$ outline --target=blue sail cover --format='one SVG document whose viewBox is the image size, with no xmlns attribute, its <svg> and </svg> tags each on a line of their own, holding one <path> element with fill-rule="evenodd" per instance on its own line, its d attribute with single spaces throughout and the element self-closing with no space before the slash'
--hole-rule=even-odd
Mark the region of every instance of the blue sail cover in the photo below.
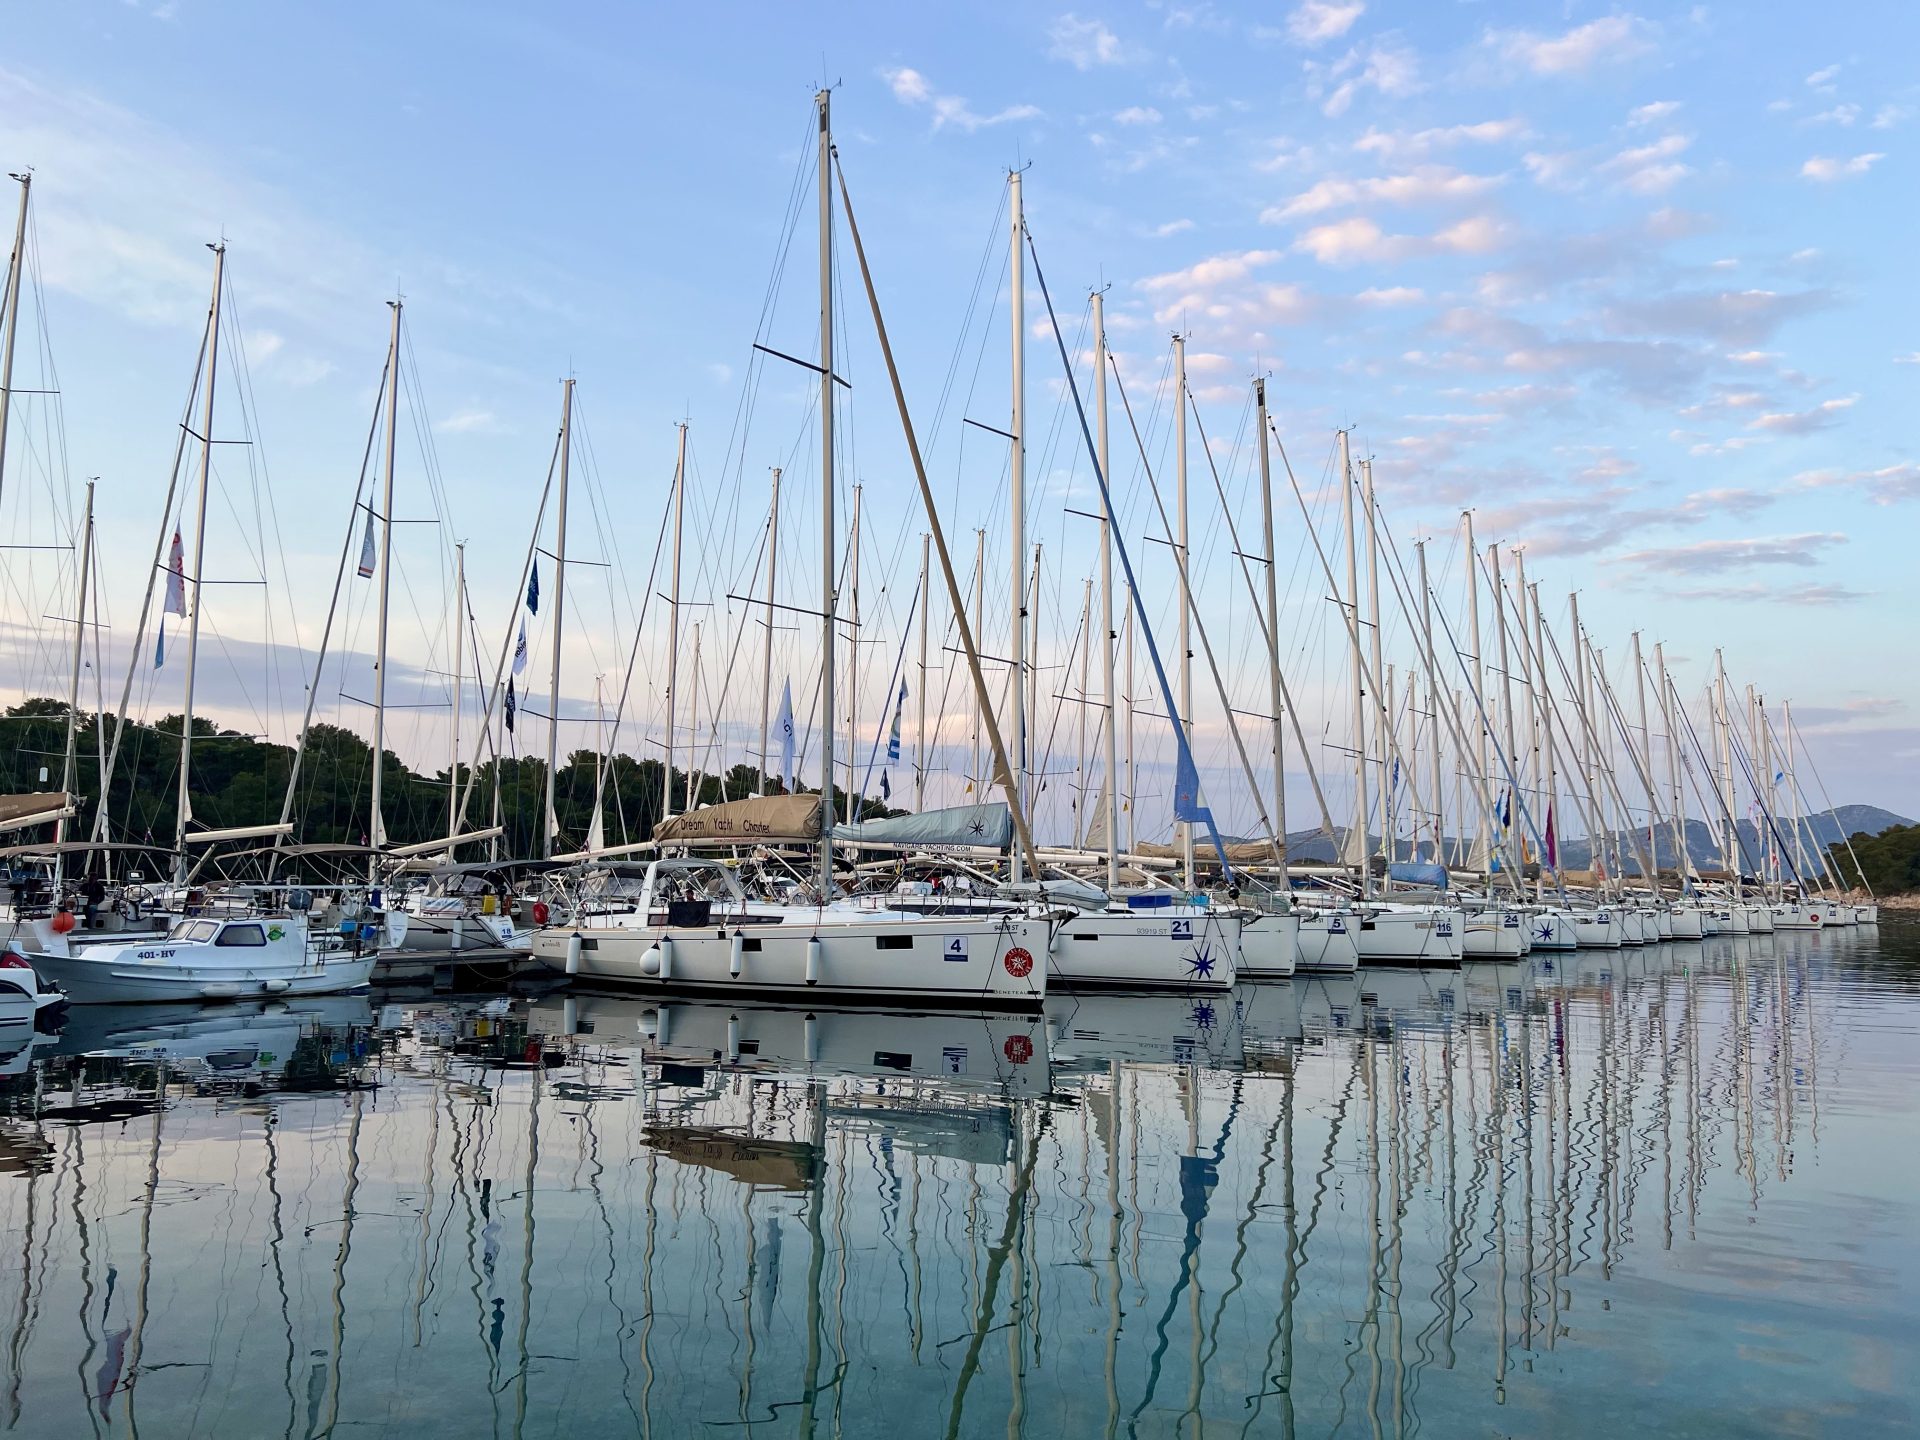
<svg viewBox="0 0 1920 1440">
<path fill-rule="evenodd" d="M 1004 848 L 1011 844 L 1014 830 L 1010 809 L 1003 803 L 928 810 L 920 813 L 833 826 L 834 842 L 910 847 L 925 846 L 961 846 L 979 848 Z"/>
<path fill-rule="evenodd" d="M 1445 865 L 1427 862 L 1395 862 L 1389 866 L 1390 879 L 1398 883 L 1425 886 L 1443 890 L 1447 888 L 1449 876 Z"/>
</svg>

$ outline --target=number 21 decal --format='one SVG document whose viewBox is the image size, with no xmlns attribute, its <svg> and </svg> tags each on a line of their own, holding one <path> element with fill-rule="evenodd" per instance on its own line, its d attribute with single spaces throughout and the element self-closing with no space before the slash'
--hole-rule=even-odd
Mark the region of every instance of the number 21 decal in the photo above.
<svg viewBox="0 0 1920 1440">
<path fill-rule="evenodd" d="M 1178 940 L 1192 938 L 1192 921 L 1188 919 L 1175 919 L 1171 922 L 1171 938 Z"/>
</svg>

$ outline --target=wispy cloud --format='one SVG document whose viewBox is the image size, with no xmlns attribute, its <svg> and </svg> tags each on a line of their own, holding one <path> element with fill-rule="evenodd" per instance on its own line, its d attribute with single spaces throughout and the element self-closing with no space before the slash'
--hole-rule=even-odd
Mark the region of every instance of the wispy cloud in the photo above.
<svg viewBox="0 0 1920 1440">
<path fill-rule="evenodd" d="M 1739 603 L 1781 603 L 1797 605 L 1828 605 L 1849 603 L 1867 598 L 1868 592 L 1855 590 L 1836 584 L 1812 584 L 1775 585 L 1752 583 L 1746 585 L 1684 588 L 1670 592 L 1676 599 L 1724 601 Z"/>
<path fill-rule="evenodd" d="M 1685 545 L 1642 549 L 1607 558 L 1606 562 L 1636 569 L 1643 573 L 1710 574 L 1761 566 L 1809 567 L 1821 562 L 1824 551 L 1847 542 L 1847 535 L 1837 532 L 1808 532 L 1789 535 L 1704 540 Z"/>
<path fill-rule="evenodd" d="M 1344 36 L 1366 10 L 1364 0 L 1305 0 L 1287 16 L 1287 35 L 1295 44 L 1313 47 Z"/>
<path fill-rule="evenodd" d="M 1116 34 L 1102 20 L 1082 18 L 1071 12 L 1056 19 L 1048 30 L 1049 46 L 1048 57 L 1066 62 L 1083 72 L 1096 67 L 1121 63 L 1125 58 L 1122 45 Z"/>
<path fill-rule="evenodd" d="M 1772 434 L 1794 436 L 1808 434 L 1831 427 L 1839 422 L 1841 414 L 1857 402 L 1857 396 L 1831 398 L 1807 410 L 1796 412 L 1779 412 L 1763 414 L 1750 422 L 1747 428 Z"/>
<path fill-rule="evenodd" d="M 1421 87 L 1418 55 L 1408 47 L 1380 42 L 1364 50 L 1356 46 L 1338 60 L 1329 63 L 1305 62 L 1309 97 L 1321 102 L 1322 113 L 1333 119 L 1345 114 L 1362 91 L 1370 89 L 1383 96 L 1398 98 L 1416 93 Z"/>
<path fill-rule="evenodd" d="M 1122 109 L 1113 116 L 1114 123 L 1127 126 L 1158 125 L 1163 121 L 1162 113 L 1154 107 L 1134 105 Z"/>
<path fill-rule="evenodd" d="M 931 114 L 933 128 L 937 130 L 950 127 L 970 133 L 988 127 L 1010 122 L 1035 118 L 1043 112 L 1031 104 L 1014 104 L 989 114 L 975 112 L 964 97 L 937 92 L 921 72 L 911 68 L 902 67 L 883 70 L 880 76 L 885 80 L 896 100 L 905 105 L 928 110 Z"/>
<path fill-rule="evenodd" d="M 1384 131 L 1371 127 L 1351 145 L 1355 151 L 1374 155 L 1383 162 L 1397 162 L 1420 159 L 1436 152 L 1469 143 L 1494 144 L 1525 140 L 1532 134 L 1528 123 L 1516 116 L 1502 119 L 1435 127 L 1409 132 Z"/>
<path fill-rule="evenodd" d="M 1804 178 L 1823 183 L 1864 175 L 1878 162 L 1886 157 L 1881 153 L 1864 153 L 1848 158 L 1814 156 L 1805 161 L 1799 173 Z"/>
<path fill-rule="evenodd" d="M 500 428 L 497 417 L 492 411 L 478 407 L 467 407 L 455 411 L 436 424 L 435 430 L 450 434 L 495 433 Z"/>
<path fill-rule="evenodd" d="M 1357 179 L 1327 178 L 1279 205 L 1269 207 L 1260 214 L 1261 223 L 1281 223 L 1304 216 L 1376 201 L 1398 205 L 1472 201 L 1502 183 L 1502 177 L 1470 174 L 1444 165 L 1426 165 L 1403 174 Z"/>
<path fill-rule="evenodd" d="M 1291 249 L 1309 255 L 1323 264 L 1341 266 L 1358 263 L 1399 261 L 1423 255 L 1457 254 L 1468 255 L 1487 254 L 1501 247 L 1507 229 L 1496 219 L 1484 215 L 1470 217 L 1431 235 L 1396 234 L 1387 232 L 1371 219 L 1360 215 L 1312 228 L 1299 235 Z"/>
<path fill-rule="evenodd" d="M 1859 491 L 1875 504 L 1888 505 L 1920 500 L 1920 462 L 1906 462 L 1884 467 L 1849 471 L 1832 469 L 1808 471 L 1794 477 L 1794 483 L 1803 488 L 1847 487 Z"/>
<path fill-rule="evenodd" d="M 1656 123 L 1666 120 L 1682 108 L 1682 102 L 1675 100 L 1664 100 L 1647 103 L 1634 108 L 1628 114 L 1628 124 L 1637 127 Z"/>
<path fill-rule="evenodd" d="M 1619 186 L 1637 194 L 1654 195 L 1663 193 L 1692 171 L 1676 158 L 1691 146 L 1691 136 L 1670 133 L 1646 145 L 1627 148 L 1604 161 L 1597 168 L 1601 173 L 1611 176 Z"/>
<path fill-rule="evenodd" d="M 1550 36 L 1523 30 L 1489 32 L 1488 39 L 1506 60 L 1523 65 L 1537 75 L 1551 77 L 1585 72 L 1598 66 L 1629 60 L 1652 50 L 1656 26 L 1633 14 L 1615 14 L 1598 19 L 1558 35 Z"/>
</svg>

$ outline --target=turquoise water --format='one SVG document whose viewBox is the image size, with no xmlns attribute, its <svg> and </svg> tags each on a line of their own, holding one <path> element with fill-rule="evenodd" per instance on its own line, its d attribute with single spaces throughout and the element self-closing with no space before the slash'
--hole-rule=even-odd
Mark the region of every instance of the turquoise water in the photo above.
<svg viewBox="0 0 1920 1440">
<path fill-rule="evenodd" d="M 83 1010 L 59 1038 L 8 1044 L 0 1166 L 0 1428 L 24 1436 L 1120 1436 L 1895 1435 L 1919 1425 L 1920 929 L 1831 932 L 1242 988 L 1228 998 L 1057 998 L 1043 1017 L 909 1016 L 599 998 L 400 1003 L 335 998 L 278 1008 Z"/>
</svg>

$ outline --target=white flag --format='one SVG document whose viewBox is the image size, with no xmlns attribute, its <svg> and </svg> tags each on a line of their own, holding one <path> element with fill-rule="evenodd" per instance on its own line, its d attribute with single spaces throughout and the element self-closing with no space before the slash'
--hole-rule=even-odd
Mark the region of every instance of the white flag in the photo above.
<svg viewBox="0 0 1920 1440">
<path fill-rule="evenodd" d="M 513 656 L 512 671 L 515 676 L 519 675 L 524 671 L 528 661 L 528 645 L 525 621 L 523 616 L 520 623 L 520 629 Z"/>
<path fill-rule="evenodd" d="M 168 574 L 163 613 L 171 613 L 183 617 L 187 615 L 184 575 L 183 547 L 180 533 L 177 528 L 171 544 L 167 568 Z"/>
<path fill-rule="evenodd" d="M 357 573 L 362 578 L 371 578 L 375 573 L 377 562 L 373 512 L 369 507 L 363 538 L 363 543 Z"/>
<path fill-rule="evenodd" d="M 793 792 L 795 777 L 795 737 L 789 680 L 783 683 L 783 694 L 777 723 L 782 747 L 781 777 L 785 788 L 789 793 Z"/>
</svg>

